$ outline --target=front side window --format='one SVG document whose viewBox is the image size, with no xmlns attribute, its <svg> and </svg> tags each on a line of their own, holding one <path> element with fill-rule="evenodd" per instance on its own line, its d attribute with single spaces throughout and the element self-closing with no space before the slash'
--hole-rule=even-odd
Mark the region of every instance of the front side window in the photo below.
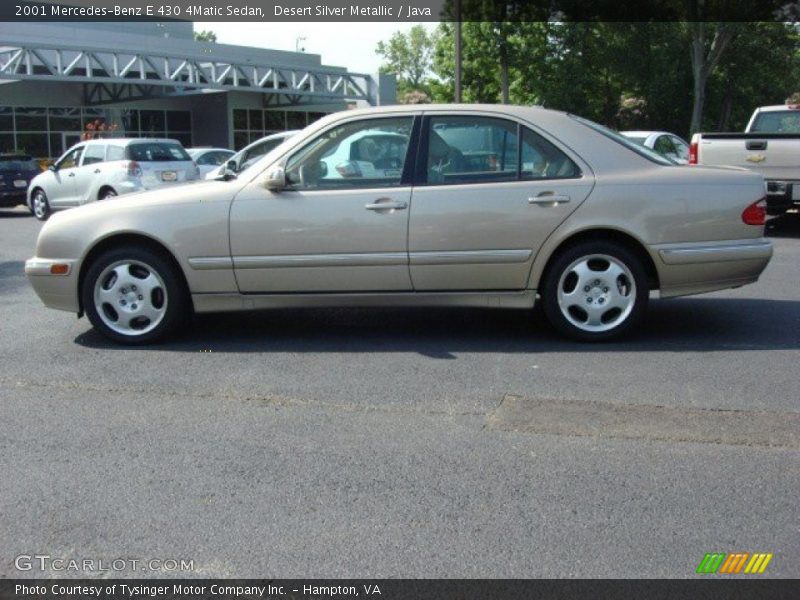
<svg viewBox="0 0 800 600">
<path fill-rule="evenodd" d="M 97 163 L 103 162 L 105 157 L 106 145 L 92 144 L 87 145 L 83 156 L 83 165 L 85 166 Z"/>
<path fill-rule="evenodd" d="M 396 186 L 400 184 L 405 164 L 413 118 L 410 116 L 364 120 L 346 123 L 327 131 L 308 144 L 290 158 L 286 165 L 286 177 L 289 184 L 301 189 L 317 189 Z"/>
<path fill-rule="evenodd" d="M 82 145 L 71 150 L 60 159 L 57 164 L 58 169 L 67 169 L 76 167 L 79 163 L 83 151 L 85 147 Z"/>
</svg>

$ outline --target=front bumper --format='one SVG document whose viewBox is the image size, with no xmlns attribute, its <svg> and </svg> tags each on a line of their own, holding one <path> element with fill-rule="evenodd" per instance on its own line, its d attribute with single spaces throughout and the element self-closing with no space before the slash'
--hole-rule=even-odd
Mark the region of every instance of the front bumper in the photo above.
<svg viewBox="0 0 800 600">
<path fill-rule="evenodd" d="M 26 204 L 27 200 L 27 192 L 23 189 L 18 190 L 10 190 L 0 191 L 0 206 L 5 207 L 13 207 L 22 204 Z"/>
<path fill-rule="evenodd" d="M 34 257 L 25 262 L 25 273 L 37 295 L 47 307 L 76 313 L 80 311 L 78 295 L 78 281 L 80 265 L 77 259 L 45 259 Z M 63 269 L 62 265 L 66 265 L 66 272 L 62 274 L 53 274 L 53 267 Z"/>
<path fill-rule="evenodd" d="M 762 238 L 708 242 L 668 244 L 657 245 L 652 247 L 659 274 L 661 296 L 666 297 L 695 294 L 745 285 L 756 281 L 766 267 L 773 254 L 772 242 Z"/>
</svg>

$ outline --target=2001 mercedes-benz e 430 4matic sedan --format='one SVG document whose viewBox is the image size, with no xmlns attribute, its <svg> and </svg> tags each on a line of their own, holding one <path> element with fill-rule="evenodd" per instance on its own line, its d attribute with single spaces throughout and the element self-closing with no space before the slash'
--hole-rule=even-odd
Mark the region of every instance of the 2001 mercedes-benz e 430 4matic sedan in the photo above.
<svg viewBox="0 0 800 600">
<path fill-rule="evenodd" d="M 680 166 L 608 129 L 573 115 L 534 107 L 463 105 L 419 105 L 348 111 L 325 117 L 236 175 L 224 179 L 146 192 L 57 214 L 41 229 L 36 254 L 24 267 L 33 287 L 47 306 L 87 315 L 96 329 L 119 343 L 154 342 L 175 329 L 190 312 L 230 311 L 293 306 L 438 305 L 531 308 L 538 295 L 548 320 L 564 334 L 585 341 L 610 339 L 631 329 L 642 318 L 652 289 L 664 297 L 693 294 L 756 282 L 772 255 L 772 244 L 763 238 L 765 186 L 761 175 L 744 170 Z"/>
</svg>

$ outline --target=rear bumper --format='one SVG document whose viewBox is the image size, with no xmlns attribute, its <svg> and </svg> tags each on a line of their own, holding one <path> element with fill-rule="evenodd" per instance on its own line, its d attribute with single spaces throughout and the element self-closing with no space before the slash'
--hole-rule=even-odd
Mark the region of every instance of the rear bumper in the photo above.
<svg viewBox="0 0 800 600">
<path fill-rule="evenodd" d="M 661 297 L 667 297 L 694 294 L 740 286 L 755 282 L 766 267 L 773 254 L 772 242 L 762 238 L 753 239 L 694 243 L 665 244 L 653 246 L 660 281 Z"/>
<path fill-rule="evenodd" d="M 782 180 L 767 180 L 767 213 L 772 216 L 780 215 L 793 208 L 800 209 L 800 181 Z"/>
<path fill-rule="evenodd" d="M 25 273 L 37 295 L 47 307 L 77 313 L 79 312 L 78 291 L 79 261 L 72 259 L 45 259 L 34 257 L 25 262 Z M 67 274 L 59 275 L 51 275 L 51 266 L 68 264 Z"/>
</svg>

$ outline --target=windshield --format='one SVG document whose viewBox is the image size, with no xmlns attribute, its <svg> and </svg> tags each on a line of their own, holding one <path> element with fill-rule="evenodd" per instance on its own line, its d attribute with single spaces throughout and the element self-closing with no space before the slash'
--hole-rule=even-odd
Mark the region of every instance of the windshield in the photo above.
<svg viewBox="0 0 800 600">
<path fill-rule="evenodd" d="M 755 119 L 749 132 L 777 133 L 785 133 L 796 134 L 800 133 L 800 111 L 796 110 L 785 110 L 781 111 L 760 112 Z"/>
<path fill-rule="evenodd" d="M 674 161 L 658 153 L 611 129 L 584 118 L 573 115 L 568 115 L 572 118 L 634 152 L 639 155 L 651 161 L 661 165 L 670 166 L 679 164 Z"/>
</svg>

